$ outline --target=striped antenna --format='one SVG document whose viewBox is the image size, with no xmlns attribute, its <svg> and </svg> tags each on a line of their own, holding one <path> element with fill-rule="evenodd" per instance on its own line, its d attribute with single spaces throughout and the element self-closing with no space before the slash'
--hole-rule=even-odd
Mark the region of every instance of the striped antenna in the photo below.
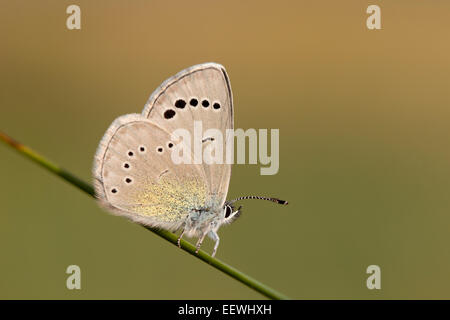
<svg viewBox="0 0 450 320">
<path fill-rule="evenodd" d="M 227 201 L 227 204 L 231 204 L 237 201 L 243 200 L 254 199 L 271 201 L 282 205 L 287 205 L 288 203 L 288 201 L 282 200 L 276 198 L 257 196 L 243 196 L 232 200 Z"/>
</svg>

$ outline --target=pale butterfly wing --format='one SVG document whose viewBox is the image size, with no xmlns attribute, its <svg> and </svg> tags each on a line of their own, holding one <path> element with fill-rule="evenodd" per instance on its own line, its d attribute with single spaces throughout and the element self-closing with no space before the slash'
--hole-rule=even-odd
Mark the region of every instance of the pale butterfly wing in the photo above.
<svg viewBox="0 0 450 320">
<path fill-rule="evenodd" d="M 150 97 L 143 111 L 143 116 L 158 124 L 171 134 L 175 129 L 183 128 L 189 130 L 194 138 L 194 121 L 201 121 L 202 127 L 203 150 L 217 147 L 218 153 L 212 152 L 222 161 L 211 164 L 203 162 L 203 166 L 210 195 L 216 199 L 222 206 L 226 198 L 231 174 L 231 166 L 226 158 L 227 147 L 232 141 L 227 144 L 226 129 L 233 129 L 233 105 L 231 88 L 225 68 L 219 64 L 211 63 L 206 63 L 183 70 L 164 82 Z M 214 135 L 210 129 L 217 129 L 221 137 Z"/>
<path fill-rule="evenodd" d="M 120 116 L 109 128 L 101 141 L 95 157 L 94 170 L 94 183 L 96 194 L 102 205 L 108 208 L 114 213 L 126 216 L 137 222 L 170 230 L 175 230 L 181 227 L 191 210 L 202 208 L 207 204 L 209 192 L 203 168 L 199 165 L 173 164 L 169 151 L 175 146 L 176 142 L 172 141 L 170 133 L 160 126 L 138 114 Z"/>
</svg>

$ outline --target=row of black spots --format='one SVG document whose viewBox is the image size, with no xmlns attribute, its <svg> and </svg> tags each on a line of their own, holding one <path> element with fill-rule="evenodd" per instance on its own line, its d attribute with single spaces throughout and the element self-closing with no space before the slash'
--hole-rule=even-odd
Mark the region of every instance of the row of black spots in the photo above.
<svg viewBox="0 0 450 320">
<path fill-rule="evenodd" d="M 130 177 L 125 177 L 124 182 L 128 185 L 130 185 L 133 181 L 134 180 Z M 111 193 L 115 194 L 118 193 L 118 189 L 115 187 L 114 186 L 111 190 Z"/>
<path fill-rule="evenodd" d="M 175 107 L 180 109 L 184 109 L 187 104 L 187 102 L 183 99 L 179 99 L 175 101 L 174 105 Z M 200 101 L 196 98 L 191 98 L 189 101 L 189 105 L 193 107 L 197 107 Z M 211 105 L 209 100 L 208 99 L 204 99 L 201 101 L 201 105 L 205 108 L 207 108 Z M 219 102 L 214 102 L 213 104 L 213 108 L 216 109 L 216 110 L 221 108 L 221 106 Z"/>
<path fill-rule="evenodd" d="M 213 109 L 218 110 L 222 107 L 221 106 L 219 102 L 214 102 L 212 105 Z M 209 101 L 205 100 L 202 101 L 202 106 L 206 108 L 209 107 Z"/>
<path fill-rule="evenodd" d="M 139 153 L 145 153 L 147 150 L 145 146 L 139 146 L 138 149 Z M 126 169 L 130 169 L 131 168 L 131 164 L 129 162 L 125 162 L 122 166 Z M 135 155 L 135 153 L 131 150 L 130 149 L 127 153 L 128 157 L 133 158 Z M 156 151 L 161 153 L 161 152 L 165 151 L 162 149 L 164 148 L 160 146 L 158 147 L 157 147 Z M 168 148 L 172 148 L 173 147 L 173 143 L 169 141 L 167 144 Z"/>
<path fill-rule="evenodd" d="M 195 98 L 192 98 L 189 102 L 189 103 L 192 107 L 196 107 L 199 103 L 199 100 Z M 211 105 L 209 100 L 208 99 L 204 99 L 201 101 L 201 105 L 205 108 L 207 108 Z M 214 102 L 212 106 L 213 106 L 213 108 L 217 110 L 221 108 L 221 106 L 219 102 Z M 177 101 L 179 101 L 178 99 Z"/>
<path fill-rule="evenodd" d="M 172 109 L 168 109 L 163 114 L 164 118 L 168 120 L 173 118 L 176 114 L 176 111 Z M 186 107 L 187 103 L 184 99 L 179 99 L 175 101 L 174 106 L 179 109 L 183 109 Z M 195 108 L 199 105 L 200 101 L 196 98 L 191 98 L 189 101 L 189 105 Z M 204 108 L 208 108 L 211 105 L 209 100 L 204 98 L 201 102 L 201 104 Z M 214 110 L 218 110 L 222 107 L 221 106 L 219 102 L 213 102 L 212 106 Z"/>
<path fill-rule="evenodd" d="M 127 170 L 131 169 L 131 165 L 128 161 L 123 163 L 123 168 Z M 129 185 L 134 181 L 131 177 L 125 177 L 124 182 Z M 144 146 L 139 146 L 138 150 L 142 153 L 146 152 L 146 147 Z M 160 146 L 156 148 L 156 152 L 162 153 L 164 150 L 162 146 Z M 134 152 L 130 150 L 130 151 L 127 152 L 127 154 L 130 158 L 135 156 Z M 174 145 L 170 140 L 167 144 L 168 149 L 173 148 Z M 115 187 L 111 189 L 111 193 L 115 194 L 118 193 L 118 189 Z"/>
<path fill-rule="evenodd" d="M 124 162 L 122 165 L 122 167 L 126 170 L 130 170 L 131 168 L 131 163 L 129 162 Z M 134 181 L 133 180 L 131 177 L 125 177 L 124 182 L 129 185 L 130 184 Z M 111 193 L 115 194 L 118 193 L 118 189 L 115 187 L 111 189 Z M 141 152 L 145 152 L 146 150 L 146 148 L 142 146 L 141 146 L 137 149 Z M 130 157 L 134 157 L 135 155 L 133 151 L 128 151 L 127 154 Z"/>
<path fill-rule="evenodd" d="M 133 178 L 128 176 L 126 176 L 123 181 L 124 181 L 125 184 L 130 185 L 132 184 L 133 180 Z M 118 189 L 115 187 L 114 187 L 111 189 L 111 193 L 115 194 L 118 193 Z M 128 162 L 123 165 L 126 166 L 126 164 L 128 164 L 128 168 L 129 166 Z"/>
<path fill-rule="evenodd" d="M 142 145 L 137 148 L 138 152 L 139 153 L 144 154 L 147 150 L 148 149 L 144 146 Z M 126 162 L 123 163 L 122 166 L 125 170 L 130 170 L 131 168 L 131 163 L 126 161 Z M 130 158 L 134 158 L 136 155 L 136 153 L 132 150 L 128 150 L 127 152 L 127 156 Z M 130 177 L 125 177 L 124 182 L 127 184 L 131 184 L 133 181 L 134 180 Z M 115 194 L 118 193 L 118 189 L 114 187 L 114 188 L 111 189 L 111 193 Z"/>
<path fill-rule="evenodd" d="M 139 153 L 144 154 L 146 151 L 147 150 L 145 146 L 141 145 L 142 146 L 139 146 L 137 150 L 138 150 Z M 127 151 L 127 153 L 128 157 L 133 158 L 135 156 L 135 152 L 131 150 Z"/>
<path fill-rule="evenodd" d="M 122 168 L 126 170 L 127 171 L 131 169 L 132 167 L 131 163 L 127 161 L 122 164 Z M 146 153 L 147 149 L 145 146 L 142 145 L 137 148 L 138 152 L 142 154 Z M 127 151 L 128 158 L 132 158 L 136 156 L 135 152 L 131 150 Z M 132 179 L 127 177 L 125 180 L 126 183 L 131 183 L 132 181 Z M 119 191 L 115 188 L 114 188 L 110 191 L 113 193 L 117 193 Z"/>
<path fill-rule="evenodd" d="M 157 152 L 159 153 L 163 153 L 164 149 L 162 146 L 158 146 L 156 149 Z M 173 143 L 169 141 L 167 144 L 167 146 L 170 150 L 174 145 Z"/>
<path fill-rule="evenodd" d="M 129 185 L 130 184 L 134 181 L 133 180 L 131 177 L 125 177 L 124 182 Z M 119 192 L 118 188 L 114 187 L 111 189 L 111 193 L 116 194 Z"/>
</svg>

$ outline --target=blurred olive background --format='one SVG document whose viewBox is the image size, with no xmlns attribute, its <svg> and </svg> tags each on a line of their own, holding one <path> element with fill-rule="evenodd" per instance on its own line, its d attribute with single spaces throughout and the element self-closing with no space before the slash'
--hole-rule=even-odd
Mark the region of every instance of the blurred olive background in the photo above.
<svg viewBox="0 0 450 320">
<path fill-rule="evenodd" d="M 260 165 L 234 165 L 228 197 L 250 194 L 276 196 L 291 201 L 287 208 L 264 202 L 246 202 L 241 219 L 219 231 L 222 240 L 217 257 L 295 299 L 450 298 L 450 164 L 449 132 L 450 116 L 450 84 L 449 1 L 126 1 L 53 1 L 0 1 L 0 129 L 88 181 L 97 144 L 110 123 L 121 114 L 140 112 L 149 96 L 161 82 L 186 67 L 211 60 L 227 67 L 234 94 L 236 128 L 280 128 L 280 170 L 276 176 L 260 176 Z M 0 298 L 41 299 L 154 299 L 256 299 L 262 296 L 187 254 L 138 225 L 102 211 L 90 197 L 1 144 L 0 149 Z M 82 290 L 67 290 L 65 268 L 73 263 L 81 267 Z M 382 30 L 366 29 L 366 7 L 373 3 L 381 6 Z M 81 6 L 81 30 L 66 29 L 66 7 L 72 3 Z M 381 290 L 366 289 L 366 268 L 373 264 L 381 266 Z M 212 242 L 207 239 L 204 249 L 212 250 Z"/>
</svg>

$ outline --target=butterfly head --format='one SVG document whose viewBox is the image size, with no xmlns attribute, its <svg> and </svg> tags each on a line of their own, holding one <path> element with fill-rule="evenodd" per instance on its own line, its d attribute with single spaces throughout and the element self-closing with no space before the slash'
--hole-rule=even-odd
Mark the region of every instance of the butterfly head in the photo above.
<svg viewBox="0 0 450 320">
<path fill-rule="evenodd" d="M 198 236 L 199 238 L 196 246 L 198 251 L 206 234 L 216 242 L 214 248 L 212 255 L 213 257 L 215 255 L 219 241 L 219 237 L 217 233 L 218 229 L 224 224 L 229 224 L 239 217 L 242 211 L 242 205 L 237 208 L 233 205 L 236 201 L 252 199 L 266 200 L 287 206 L 288 202 L 280 199 L 274 198 L 255 196 L 246 196 L 226 201 L 223 206 L 216 207 L 214 206 L 208 206 L 200 209 L 196 209 L 191 212 L 189 218 L 184 226 L 184 229 L 178 240 L 178 244 L 180 245 L 180 239 L 185 234 L 188 236 Z"/>
<path fill-rule="evenodd" d="M 223 213 L 219 217 L 220 219 L 218 225 L 224 224 L 228 224 L 232 222 L 238 218 L 241 214 L 242 210 L 242 206 L 240 206 L 236 209 L 234 205 L 235 201 L 254 199 L 262 200 L 266 200 L 287 206 L 288 202 L 286 201 L 275 198 L 264 197 L 258 196 L 243 196 L 245 197 L 240 197 L 232 200 L 226 201 L 223 207 Z"/>
<path fill-rule="evenodd" d="M 215 210 L 209 209 L 202 214 L 199 215 L 198 220 L 198 230 L 212 230 L 217 231 L 221 226 L 225 224 L 229 224 L 235 220 L 240 216 L 241 212 L 242 206 L 238 206 L 237 210 L 233 204 L 225 203 L 223 206 Z M 193 217 L 191 214 L 191 218 Z"/>
<path fill-rule="evenodd" d="M 230 203 L 226 203 L 223 208 L 222 219 L 222 223 L 224 223 L 228 224 L 232 222 L 240 216 L 241 212 L 242 206 L 240 206 L 236 209 L 234 205 Z"/>
</svg>

